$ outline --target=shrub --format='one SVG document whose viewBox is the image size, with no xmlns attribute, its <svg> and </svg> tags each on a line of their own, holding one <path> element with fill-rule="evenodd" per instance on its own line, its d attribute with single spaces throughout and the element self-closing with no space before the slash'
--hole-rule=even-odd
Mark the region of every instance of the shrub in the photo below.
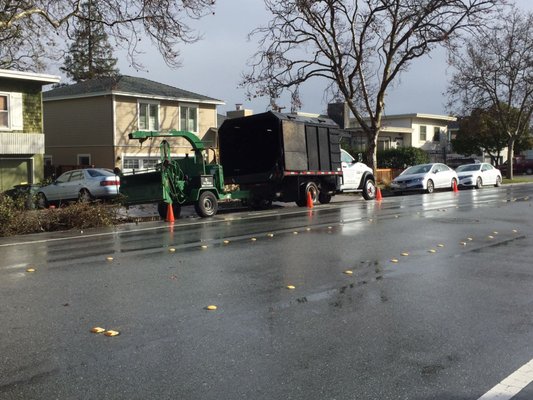
<svg viewBox="0 0 533 400">
<path fill-rule="evenodd" d="M 408 166 L 427 163 L 429 162 L 429 155 L 422 149 L 411 147 L 400 147 L 402 148 L 390 149 L 377 152 L 378 168 L 383 168 L 404 169 Z"/>
<path fill-rule="evenodd" d="M 88 204 L 86 203 L 74 203 L 68 206 L 55 209 L 35 210 L 24 210 L 24 206 L 18 206 L 15 201 L 8 197 L 0 195 L 0 236 L 4 236 L 71 229 L 85 229 L 95 227 L 111 226 L 118 223 L 118 205 L 97 203 Z"/>
</svg>

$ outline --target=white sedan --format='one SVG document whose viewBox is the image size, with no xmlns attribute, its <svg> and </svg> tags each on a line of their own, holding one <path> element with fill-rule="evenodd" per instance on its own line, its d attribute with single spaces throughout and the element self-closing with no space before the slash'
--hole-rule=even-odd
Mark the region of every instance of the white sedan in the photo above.
<svg viewBox="0 0 533 400">
<path fill-rule="evenodd" d="M 493 185 L 498 188 L 502 182 L 502 175 L 500 170 L 487 163 L 476 163 L 474 164 L 469 164 L 460 166 L 455 168 L 459 178 L 459 186 L 464 187 L 474 187 L 479 189 L 484 185 Z"/>
<path fill-rule="evenodd" d="M 115 197 L 119 194 L 120 178 L 110 170 L 99 168 L 88 168 L 65 172 L 50 185 L 40 187 L 37 193 L 37 204 L 39 208 L 45 208 L 51 203 L 59 203 L 73 200 L 77 200 L 81 202 L 87 202 L 97 198 L 110 198 Z"/>
<path fill-rule="evenodd" d="M 441 163 L 430 163 L 417 165 L 410 167 L 405 170 L 391 182 L 391 190 L 395 193 L 400 193 L 406 191 L 425 191 L 430 194 L 436 189 L 448 189 L 453 190 L 454 184 L 458 184 L 458 177 L 455 171 L 446 165 Z"/>
</svg>

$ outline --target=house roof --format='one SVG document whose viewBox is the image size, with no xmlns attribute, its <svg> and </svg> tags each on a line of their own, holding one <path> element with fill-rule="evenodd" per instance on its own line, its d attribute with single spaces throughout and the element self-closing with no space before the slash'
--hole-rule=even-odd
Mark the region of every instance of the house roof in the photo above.
<svg viewBox="0 0 533 400">
<path fill-rule="evenodd" d="M 37 82 L 44 84 L 56 83 L 60 82 L 60 77 L 58 76 L 28 72 L 25 72 L 13 70 L 0 69 L 0 78 L 5 78 L 17 80 L 27 80 Z"/>
<path fill-rule="evenodd" d="M 43 93 L 43 101 L 49 101 L 108 95 L 120 95 L 147 98 L 183 101 L 195 102 L 221 105 L 225 104 L 223 101 L 181 89 L 168 85 L 143 78 L 135 77 L 124 75 L 119 75 L 114 77 L 108 77 L 93 79 L 69 85 L 59 87 Z"/>
</svg>

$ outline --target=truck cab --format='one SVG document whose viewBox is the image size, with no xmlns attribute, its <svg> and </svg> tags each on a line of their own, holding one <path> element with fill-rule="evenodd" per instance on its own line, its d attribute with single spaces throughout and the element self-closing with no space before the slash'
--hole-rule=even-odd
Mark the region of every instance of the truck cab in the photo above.
<svg viewBox="0 0 533 400">
<path fill-rule="evenodd" d="M 368 177 L 373 177 L 373 171 L 366 165 L 356 160 L 345 150 L 341 149 L 341 166 L 343 174 L 343 180 L 339 190 L 342 192 L 358 192 L 363 191 L 365 183 Z"/>
</svg>

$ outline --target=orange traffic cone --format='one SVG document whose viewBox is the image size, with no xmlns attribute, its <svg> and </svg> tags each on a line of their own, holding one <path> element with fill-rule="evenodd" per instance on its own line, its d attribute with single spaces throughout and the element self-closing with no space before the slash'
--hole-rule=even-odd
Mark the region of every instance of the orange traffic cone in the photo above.
<svg viewBox="0 0 533 400">
<path fill-rule="evenodd" d="M 381 201 L 382 199 L 382 195 L 381 191 L 379 187 L 377 187 L 376 192 L 375 200 L 377 201 Z"/>
<path fill-rule="evenodd" d="M 175 222 L 174 214 L 173 212 L 173 208 L 172 204 L 168 204 L 167 202 L 167 213 L 166 222 Z"/>
<path fill-rule="evenodd" d="M 308 192 L 307 195 L 307 208 L 313 208 L 314 206 L 312 196 L 310 192 Z"/>
<path fill-rule="evenodd" d="M 456 180 L 453 180 L 453 192 L 456 193 L 459 191 L 458 189 Z"/>
</svg>

